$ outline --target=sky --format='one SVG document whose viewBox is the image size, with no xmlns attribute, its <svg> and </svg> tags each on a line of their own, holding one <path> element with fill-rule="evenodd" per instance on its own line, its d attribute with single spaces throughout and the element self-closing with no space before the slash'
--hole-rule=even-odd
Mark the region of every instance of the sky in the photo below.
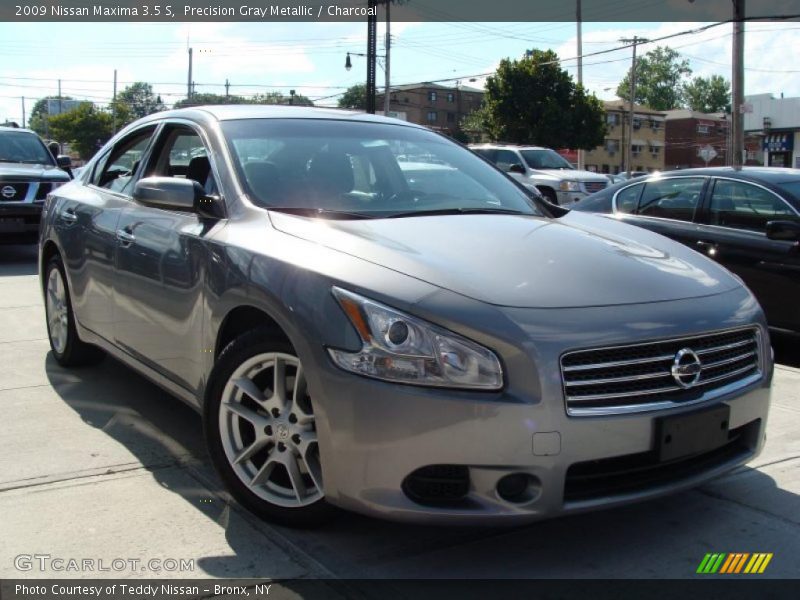
<svg viewBox="0 0 800 600">
<path fill-rule="evenodd" d="M 366 23 L 4 23 L 0 24 L 0 120 L 22 121 L 22 95 L 28 117 L 36 99 L 57 93 L 60 78 L 62 94 L 106 105 L 113 95 L 113 71 L 117 70 L 118 90 L 135 81 L 148 81 L 168 106 L 186 95 L 188 45 L 193 48 L 193 75 L 197 92 L 224 93 L 227 78 L 232 94 L 246 95 L 294 89 L 320 105 L 334 105 L 346 87 L 365 81 L 366 59 L 354 55 L 349 73 L 344 67 L 346 52 L 366 52 Z M 395 84 L 447 80 L 479 88 L 503 58 L 520 58 L 528 48 L 553 49 L 562 60 L 562 66 L 576 77 L 576 23 L 436 23 L 392 22 L 391 81 Z M 794 62 L 800 42 L 800 22 L 747 22 L 745 41 L 745 94 L 800 96 L 800 64 Z M 582 24 L 584 85 L 601 99 L 613 99 L 618 84 L 631 64 L 631 48 L 593 56 L 585 55 L 622 46 L 619 39 L 638 36 L 650 39 L 697 29 L 705 23 L 631 23 L 595 22 Z M 694 77 L 718 74 L 730 80 L 732 24 L 724 24 L 699 33 L 681 35 L 657 43 L 674 48 L 689 61 Z M 639 45 L 640 54 L 655 48 L 656 43 Z M 378 87 L 384 85 L 384 70 L 377 68 Z M 382 22 L 378 32 L 381 41 L 385 30 Z"/>
</svg>

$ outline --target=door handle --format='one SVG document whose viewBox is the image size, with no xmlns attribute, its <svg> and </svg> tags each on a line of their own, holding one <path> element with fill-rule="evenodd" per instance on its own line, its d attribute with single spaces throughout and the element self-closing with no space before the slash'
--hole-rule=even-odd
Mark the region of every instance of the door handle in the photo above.
<svg viewBox="0 0 800 600">
<path fill-rule="evenodd" d="M 78 216 L 74 213 L 74 209 L 68 208 L 60 213 L 61 218 L 65 221 L 69 223 L 76 223 L 78 220 Z"/>
<path fill-rule="evenodd" d="M 136 239 L 134 235 L 130 232 L 124 229 L 118 229 L 116 232 L 116 236 L 118 240 L 124 244 L 128 245 L 134 243 Z"/>
</svg>

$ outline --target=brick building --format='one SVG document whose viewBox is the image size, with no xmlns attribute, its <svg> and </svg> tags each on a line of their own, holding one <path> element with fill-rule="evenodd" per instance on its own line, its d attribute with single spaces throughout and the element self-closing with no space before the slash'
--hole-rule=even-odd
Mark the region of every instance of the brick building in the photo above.
<svg viewBox="0 0 800 600">
<path fill-rule="evenodd" d="M 653 110 L 645 106 L 635 105 L 634 112 L 633 127 L 630 126 L 630 104 L 622 100 L 604 101 L 606 116 L 607 133 L 603 145 L 586 152 L 585 159 L 586 170 L 615 174 L 627 171 L 625 147 L 627 143 L 631 145 L 631 170 L 651 172 L 664 169 L 664 154 L 665 140 L 664 121 L 665 113 Z"/>
<path fill-rule="evenodd" d="M 723 113 L 704 113 L 687 109 L 679 109 L 666 112 L 666 136 L 665 169 L 724 166 L 730 164 L 729 155 L 731 146 L 730 129 L 730 116 Z M 747 152 L 746 165 L 761 165 L 760 137 L 752 135 L 745 135 L 745 148 Z"/>
<path fill-rule="evenodd" d="M 403 114 L 407 121 L 423 125 L 451 135 L 458 131 L 462 118 L 480 107 L 483 99 L 483 90 L 461 85 L 452 87 L 431 83 L 424 82 L 390 87 L 390 113 Z M 384 105 L 384 94 L 379 92 L 376 96 L 376 105 L 380 110 Z"/>
</svg>

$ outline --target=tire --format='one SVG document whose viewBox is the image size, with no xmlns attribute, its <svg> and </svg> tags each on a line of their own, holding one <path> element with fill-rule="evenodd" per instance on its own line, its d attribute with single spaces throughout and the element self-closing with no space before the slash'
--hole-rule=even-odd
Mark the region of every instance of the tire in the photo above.
<svg viewBox="0 0 800 600">
<path fill-rule="evenodd" d="M 333 517 L 335 510 L 325 501 L 313 408 L 306 386 L 301 363 L 290 344 L 274 340 L 274 333 L 260 328 L 242 335 L 233 341 L 223 350 L 213 371 L 204 409 L 204 431 L 209 453 L 215 468 L 234 497 L 244 506 L 257 515 L 278 524 L 293 527 L 312 527 L 321 525 Z"/>
<path fill-rule="evenodd" d="M 548 188 L 540 189 L 540 190 L 544 198 L 549 202 L 558 206 L 558 200 L 556 195 L 554 191 Z"/>
<path fill-rule="evenodd" d="M 78 335 L 63 263 L 59 255 L 55 255 L 48 261 L 45 272 L 45 308 L 48 336 L 53 356 L 62 367 L 75 367 L 95 364 L 103 360 L 105 353 L 99 348 L 81 341 Z"/>
</svg>

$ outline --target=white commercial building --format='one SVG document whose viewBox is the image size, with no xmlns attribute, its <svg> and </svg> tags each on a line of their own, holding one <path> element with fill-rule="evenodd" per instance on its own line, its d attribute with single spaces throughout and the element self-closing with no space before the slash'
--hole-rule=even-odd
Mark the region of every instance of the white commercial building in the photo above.
<svg viewBox="0 0 800 600">
<path fill-rule="evenodd" d="M 781 96 L 776 98 L 771 94 L 759 94 L 745 97 L 744 129 L 746 134 L 754 134 L 762 136 L 762 148 L 764 164 L 768 166 L 789 167 L 800 168 L 800 97 L 785 98 Z"/>
</svg>

